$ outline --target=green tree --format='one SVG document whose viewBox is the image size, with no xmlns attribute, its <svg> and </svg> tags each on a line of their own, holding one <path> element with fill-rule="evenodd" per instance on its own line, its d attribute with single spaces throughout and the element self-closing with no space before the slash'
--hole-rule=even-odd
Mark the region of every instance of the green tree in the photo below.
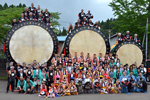
<svg viewBox="0 0 150 100">
<path fill-rule="evenodd" d="M 112 19 L 108 19 L 105 21 L 102 20 L 101 22 L 99 21 L 98 20 L 98 24 L 100 27 L 102 32 L 108 37 L 109 35 L 109 31 L 111 28 L 111 32 L 110 35 L 116 34 L 117 30 L 118 29 L 114 29 L 112 28 L 116 26 L 114 24 L 110 24 L 116 20 L 114 19 L 110 18 Z"/>
<path fill-rule="evenodd" d="M 50 20 L 51 22 L 53 27 L 57 27 L 60 26 L 59 22 L 58 21 L 60 18 L 60 14 L 62 13 L 56 12 L 50 12 L 51 15 Z"/>
<path fill-rule="evenodd" d="M 9 8 L 8 7 L 7 3 L 6 2 L 3 7 L 3 9 Z"/>
<path fill-rule="evenodd" d="M 0 10 L 4 9 L 3 8 L 3 7 L 0 3 Z"/>
<path fill-rule="evenodd" d="M 21 3 L 19 5 L 20 8 L 23 7 Z"/>
<path fill-rule="evenodd" d="M 63 36 L 67 35 L 67 31 L 65 27 L 64 26 L 61 34 Z"/>
<path fill-rule="evenodd" d="M 21 5 L 24 7 L 26 7 L 26 4 Z"/>
<path fill-rule="evenodd" d="M 10 8 L 14 8 L 15 6 L 13 4 L 8 7 Z"/>
<path fill-rule="evenodd" d="M 134 34 L 137 33 L 139 38 L 140 38 L 141 41 L 143 37 L 145 32 L 146 26 L 146 21 L 148 17 L 149 19 L 149 24 L 150 24 L 150 1 L 148 0 L 114 0 L 108 5 L 113 8 L 112 9 L 114 12 L 114 16 L 117 17 L 117 20 L 112 23 L 115 24 L 114 30 L 115 29 L 119 28 L 118 29 L 118 31 L 124 33 L 128 30 L 129 30 L 132 36 Z M 148 39 L 149 43 L 148 51 L 150 54 L 150 39 Z M 147 38 L 150 38 L 150 25 L 149 25 L 149 30 L 148 35 L 149 37 Z"/>
<path fill-rule="evenodd" d="M 3 42 L 5 35 L 11 28 L 12 21 L 15 17 L 17 21 L 18 20 L 20 16 L 21 13 L 23 12 L 24 8 L 19 8 L 13 7 L 15 8 L 8 8 L 4 10 L 1 10 L 0 17 L 0 42 Z"/>
</svg>

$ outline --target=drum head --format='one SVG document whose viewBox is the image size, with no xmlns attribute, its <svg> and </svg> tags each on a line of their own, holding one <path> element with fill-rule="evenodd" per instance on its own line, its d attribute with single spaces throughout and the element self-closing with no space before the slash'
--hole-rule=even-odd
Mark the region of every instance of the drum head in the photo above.
<svg viewBox="0 0 150 100">
<path fill-rule="evenodd" d="M 129 65 L 131 65 L 135 63 L 136 61 L 138 67 L 139 66 L 143 63 L 144 63 L 145 57 L 145 55 L 143 49 L 141 45 L 134 43 L 136 42 L 130 41 L 132 42 L 124 42 L 120 44 L 119 44 L 116 46 L 114 51 L 116 51 L 113 53 L 118 55 L 118 57 L 123 65 L 127 63 Z"/>
<path fill-rule="evenodd" d="M 86 56 L 88 52 L 89 54 L 90 52 L 90 56 L 93 57 L 93 54 L 99 55 L 100 52 L 101 54 L 102 52 L 103 56 L 107 53 L 109 53 L 110 48 L 108 39 L 106 37 L 102 32 L 94 27 L 84 26 L 86 27 L 82 27 L 78 28 L 75 30 L 70 34 L 68 36 L 66 40 L 66 53 L 69 54 L 69 53 L 74 56 L 74 53 L 77 52 L 79 57 L 81 52 L 84 52 L 84 56 Z"/>
<path fill-rule="evenodd" d="M 30 22 L 25 22 L 21 23 L 16 26 L 8 33 L 7 37 L 10 35 L 11 35 L 8 41 L 8 45 L 7 42 L 7 38 L 6 40 L 6 45 L 7 43 L 8 50 L 6 49 L 6 55 L 8 56 L 9 60 L 13 59 L 15 62 L 19 62 L 21 65 L 24 61 L 25 62 L 28 64 L 32 62 L 35 60 L 41 64 L 45 62 L 49 61 L 52 56 L 54 52 L 55 50 L 56 52 L 55 46 L 55 42 L 57 46 L 57 40 L 55 35 L 56 34 L 52 32 L 52 30 L 45 25 L 39 22 L 29 21 Z M 11 54 L 7 54 L 8 52 Z M 14 30 L 15 29 L 17 30 Z M 10 56 L 11 55 L 11 58 Z"/>
</svg>

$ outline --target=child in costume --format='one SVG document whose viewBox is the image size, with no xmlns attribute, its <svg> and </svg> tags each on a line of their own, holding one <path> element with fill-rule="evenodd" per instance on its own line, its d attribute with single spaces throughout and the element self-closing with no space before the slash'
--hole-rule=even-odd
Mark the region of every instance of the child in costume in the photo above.
<svg viewBox="0 0 150 100">
<path fill-rule="evenodd" d="M 71 94 L 76 94 L 77 95 L 78 94 L 76 84 L 75 86 L 73 81 L 71 81 L 70 86 L 70 90 Z"/>
<path fill-rule="evenodd" d="M 114 93 L 114 86 L 112 80 L 113 79 L 109 79 L 108 88 L 108 92 L 110 93 Z"/>
<path fill-rule="evenodd" d="M 74 82 L 75 76 L 75 72 L 74 74 L 73 69 L 71 69 L 71 73 L 68 74 L 68 82 L 69 84 L 72 79 Z"/>
<path fill-rule="evenodd" d="M 57 68 L 54 75 L 55 79 L 54 83 L 55 81 L 55 83 L 56 88 L 59 84 L 61 80 L 61 73 L 59 69 L 60 68 Z"/>
<path fill-rule="evenodd" d="M 37 63 L 36 68 L 37 69 L 33 70 L 33 74 L 32 78 L 34 79 L 34 83 L 36 87 L 35 92 L 39 92 L 40 92 L 40 88 L 41 82 L 40 83 L 41 77 L 42 73 L 41 75 L 41 69 L 39 69 L 39 63 L 38 65 Z M 37 90 L 38 90 L 39 91 L 37 91 Z"/>
<path fill-rule="evenodd" d="M 82 71 L 82 82 L 83 84 L 86 77 L 86 72 L 84 71 Z"/>
<path fill-rule="evenodd" d="M 96 68 L 94 72 L 93 73 L 93 79 L 94 77 L 95 75 L 98 79 L 99 77 L 99 72 L 97 68 Z"/>
<path fill-rule="evenodd" d="M 101 81 L 103 77 L 103 71 L 102 66 L 100 66 L 98 72 L 99 70 L 99 80 L 101 83 Z"/>
<path fill-rule="evenodd" d="M 50 87 L 49 86 L 48 96 L 47 97 L 52 98 L 56 97 L 55 96 L 53 89 Z"/>
<path fill-rule="evenodd" d="M 51 98 L 58 97 L 56 87 L 54 86 L 54 82 L 53 84 L 52 82 L 51 87 L 49 87 L 48 95 L 47 96 Z"/>
<path fill-rule="evenodd" d="M 68 82 L 66 78 L 65 76 L 62 81 L 63 88 Z"/>
<path fill-rule="evenodd" d="M 88 75 L 87 73 L 86 76 L 86 77 L 83 84 L 84 84 L 84 92 L 89 92 L 91 88 L 92 84 L 91 86 L 91 80 Z"/>
<path fill-rule="evenodd" d="M 88 74 L 90 79 L 91 79 L 92 82 L 93 80 L 93 74 L 91 70 L 92 69 L 89 69 L 87 74 Z"/>
<path fill-rule="evenodd" d="M 108 93 L 107 90 L 107 83 L 105 82 L 105 78 L 103 78 L 101 84 L 100 82 L 100 87 L 101 91 L 100 89 L 101 94 L 107 94 Z"/>
<path fill-rule="evenodd" d="M 66 95 L 70 96 L 71 95 L 70 91 L 70 87 L 69 83 L 67 83 L 64 88 L 64 91 L 65 95 Z"/>
<path fill-rule="evenodd" d="M 93 83 L 92 85 L 93 93 L 98 92 L 100 88 L 100 83 L 97 77 L 98 76 L 94 76 Z"/>
<path fill-rule="evenodd" d="M 80 74 L 78 74 L 78 76 L 75 80 L 75 84 L 77 88 L 78 93 L 82 93 L 82 77 L 81 79 Z"/>
<path fill-rule="evenodd" d="M 65 95 L 64 88 L 62 83 L 60 83 L 58 87 L 58 95 L 60 96 L 64 96 Z"/>
<path fill-rule="evenodd" d="M 47 97 L 47 86 L 45 85 L 45 81 L 43 81 L 40 89 L 39 97 Z"/>
<path fill-rule="evenodd" d="M 121 93 L 121 87 L 119 81 L 120 80 L 116 80 L 116 84 L 114 85 L 115 93 Z"/>
</svg>

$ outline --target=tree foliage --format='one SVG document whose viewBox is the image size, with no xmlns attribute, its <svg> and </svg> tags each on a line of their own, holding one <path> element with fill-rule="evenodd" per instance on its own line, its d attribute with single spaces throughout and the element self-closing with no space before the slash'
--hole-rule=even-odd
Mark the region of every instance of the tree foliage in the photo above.
<svg viewBox="0 0 150 100">
<path fill-rule="evenodd" d="M 113 13 L 116 18 L 117 16 L 117 20 L 112 23 L 115 25 L 114 29 L 118 29 L 118 31 L 123 33 L 127 31 L 128 30 L 130 31 L 131 35 L 135 34 L 136 33 L 140 39 L 141 40 L 142 40 L 146 29 L 146 22 L 148 17 L 149 19 L 149 25 L 150 23 L 150 0 L 112 0 L 112 2 L 108 5 L 113 8 L 111 9 L 115 12 Z M 149 54 L 150 52 L 150 46 L 149 44 Z M 150 44 L 150 39 L 148 39 L 149 43 Z M 149 37 L 150 38 L 150 33 L 149 35 L 150 31 L 149 34 L 148 32 Z M 149 31 L 150 29 L 150 24 L 149 26 Z"/>
<path fill-rule="evenodd" d="M 20 16 L 21 12 L 22 13 L 24 9 L 23 7 L 21 8 L 19 8 L 12 6 L 9 8 L 7 8 L 3 10 L 1 10 L 0 17 L 0 36 L 1 34 L 0 38 L 0 42 L 3 42 L 5 35 L 11 28 L 12 20 L 15 18 L 18 20 Z"/>
<path fill-rule="evenodd" d="M 114 26 L 115 28 L 115 24 L 111 24 L 111 23 L 116 21 L 116 19 L 111 18 L 109 19 L 108 19 L 105 21 L 102 20 L 101 22 L 99 21 L 98 20 L 98 25 L 99 25 L 102 31 L 103 33 L 104 31 L 104 33 L 108 38 L 109 34 L 109 30 L 111 30 L 110 35 L 112 35 L 116 33 L 118 29 L 113 29 Z"/>
</svg>

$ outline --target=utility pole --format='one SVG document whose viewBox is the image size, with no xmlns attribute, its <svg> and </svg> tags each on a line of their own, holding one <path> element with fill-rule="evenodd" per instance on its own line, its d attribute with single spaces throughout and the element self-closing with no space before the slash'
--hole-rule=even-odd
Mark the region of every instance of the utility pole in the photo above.
<svg viewBox="0 0 150 100">
<path fill-rule="evenodd" d="M 147 52 L 148 40 L 148 19 L 147 17 L 146 29 L 146 53 L 145 51 L 146 55 L 146 60 L 147 58 Z"/>
<path fill-rule="evenodd" d="M 111 30 L 112 29 L 108 29 L 109 35 L 109 44 L 110 42 L 110 38 L 111 34 L 110 36 Z"/>
</svg>

